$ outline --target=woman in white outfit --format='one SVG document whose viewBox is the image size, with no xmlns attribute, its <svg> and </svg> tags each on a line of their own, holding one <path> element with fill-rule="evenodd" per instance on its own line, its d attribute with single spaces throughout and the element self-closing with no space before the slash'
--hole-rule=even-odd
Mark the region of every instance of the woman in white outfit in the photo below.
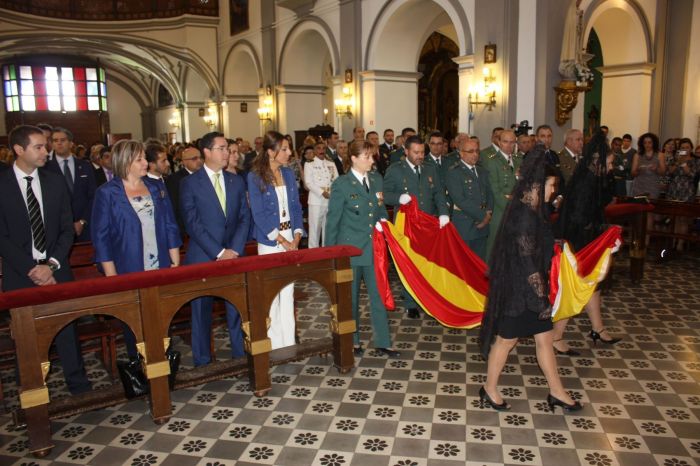
<svg viewBox="0 0 700 466">
<path fill-rule="evenodd" d="M 303 218 L 298 189 L 293 170 L 286 166 L 292 153 L 288 141 L 279 132 L 271 131 L 264 135 L 263 151 L 254 161 L 250 171 L 247 176 L 249 197 L 254 226 L 253 235 L 258 244 L 258 255 L 297 250 L 303 233 Z M 293 283 L 283 288 L 274 300 L 270 309 L 271 326 L 268 331 L 268 336 L 271 340 L 273 350 L 295 344 L 294 287 Z"/>
</svg>

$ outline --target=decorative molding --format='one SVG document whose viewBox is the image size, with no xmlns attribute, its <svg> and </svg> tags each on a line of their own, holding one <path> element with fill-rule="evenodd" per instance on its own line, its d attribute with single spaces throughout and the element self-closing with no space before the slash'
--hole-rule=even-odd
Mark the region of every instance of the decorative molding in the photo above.
<svg viewBox="0 0 700 466">
<path fill-rule="evenodd" d="M 418 80 L 424 75 L 418 72 L 406 72 L 387 70 L 369 70 L 358 73 L 363 81 L 370 81 L 395 82 L 404 83 L 412 83 L 417 84 Z"/>
<path fill-rule="evenodd" d="M 212 17 L 218 17 L 219 11 L 219 0 L 209 0 L 205 2 L 191 2 L 187 0 L 180 0 L 180 6 L 173 5 L 168 8 L 162 8 L 155 2 L 128 1 L 124 2 L 93 2 L 90 8 L 84 8 L 81 1 L 75 0 L 66 0 L 52 3 L 63 8 L 49 8 L 41 5 L 45 2 L 29 2 L 25 0 L 18 1 L 8 0 L 0 0 L 0 8 L 43 18 L 58 19 L 73 21 L 123 21 L 146 20 L 150 21 L 155 19 L 179 17 L 185 15 L 194 15 Z M 136 5 L 141 11 L 129 11 L 130 5 Z M 148 10 L 143 11 L 143 3 L 152 5 Z"/>
<path fill-rule="evenodd" d="M 656 68 L 656 64 L 652 63 L 635 63 L 631 64 L 609 65 L 595 68 L 602 73 L 604 78 L 642 75 L 651 76 Z"/>
<path fill-rule="evenodd" d="M 328 88 L 325 86 L 301 85 L 289 84 L 284 84 L 275 86 L 277 93 L 282 94 L 324 94 L 327 89 Z"/>
</svg>

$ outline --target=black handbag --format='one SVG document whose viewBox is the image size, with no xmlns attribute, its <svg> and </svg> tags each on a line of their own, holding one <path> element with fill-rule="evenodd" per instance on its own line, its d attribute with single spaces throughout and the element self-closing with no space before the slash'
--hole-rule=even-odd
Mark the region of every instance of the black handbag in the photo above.
<svg viewBox="0 0 700 466">
<path fill-rule="evenodd" d="M 176 376 L 180 366 L 181 354 L 179 351 L 169 349 L 166 353 L 166 359 L 168 360 L 170 368 L 170 373 L 168 377 L 169 386 L 171 391 L 173 390 L 176 378 Z"/>
<path fill-rule="evenodd" d="M 140 356 L 137 358 L 131 358 L 127 361 L 118 361 L 117 366 L 119 374 L 123 387 L 125 395 L 128 399 L 139 397 L 149 393 L 149 383 L 142 369 L 142 359 Z"/>
</svg>

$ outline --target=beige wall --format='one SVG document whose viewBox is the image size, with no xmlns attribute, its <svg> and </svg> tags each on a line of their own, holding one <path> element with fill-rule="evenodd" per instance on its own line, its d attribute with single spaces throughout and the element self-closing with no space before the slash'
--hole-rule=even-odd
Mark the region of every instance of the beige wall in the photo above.
<svg viewBox="0 0 700 466">
<path fill-rule="evenodd" d="M 114 134 L 121 133 L 130 133 L 133 139 L 143 139 L 141 119 L 141 108 L 133 96 L 120 86 L 108 79 L 107 81 L 108 111 L 110 118 L 110 133 Z"/>
</svg>

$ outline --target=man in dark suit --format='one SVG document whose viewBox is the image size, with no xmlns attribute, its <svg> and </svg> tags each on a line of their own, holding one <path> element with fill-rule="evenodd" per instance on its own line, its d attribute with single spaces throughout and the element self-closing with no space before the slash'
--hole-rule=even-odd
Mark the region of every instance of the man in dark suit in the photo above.
<svg viewBox="0 0 700 466">
<path fill-rule="evenodd" d="M 415 196 L 419 209 L 430 215 L 438 215 L 440 227 L 444 227 L 449 221 L 449 209 L 445 194 L 445 190 L 435 166 L 424 163 L 425 153 L 425 147 L 420 137 L 415 135 L 406 139 L 404 144 L 406 155 L 402 160 L 389 166 L 384 179 L 384 199 L 386 204 L 395 206 L 395 213 L 401 205 L 406 204 L 412 201 L 411 196 Z M 419 318 L 418 305 L 409 293 L 403 289 L 404 306 L 410 318 Z"/>
<path fill-rule="evenodd" d="M 69 256 L 73 241 L 74 231 L 69 194 L 65 182 L 60 175 L 43 169 L 47 159 L 46 140 L 41 129 L 23 124 L 12 130 L 9 136 L 9 142 L 17 158 L 12 168 L 0 172 L 0 252 L 3 276 L 2 289 L 8 291 L 36 286 L 44 286 L 74 280 L 69 262 Z M 75 325 L 71 323 L 57 334 L 55 343 L 69 391 L 74 394 L 90 391 L 91 385 L 86 375 L 78 343 Z"/>
<path fill-rule="evenodd" d="M 184 237 L 185 231 L 183 216 L 180 209 L 180 194 L 179 196 L 181 181 L 187 176 L 199 170 L 202 166 L 202 158 L 198 149 L 194 147 L 188 147 L 183 151 L 181 160 L 183 167 L 166 179 L 166 186 L 174 209 L 177 222 L 182 236 Z"/>
<path fill-rule="evenodd" d="M 337 144 L 339 140 L 339 136 L 337 132 L 332 132 L 330 137 L 327 140 L 326 154 L 327 158 L 335 164 L 338 175 L 344 174 L 344 170 L 343 163 L 338 153 L 337 148 Z"/>
<path fill-rule="evenodd" d="M 199 143 L 204 157 L 204 167 L 181 181 L 180 204 L 186 230 L 190 238 L 184 264 L 191 264 L 219 260 L 233 259 L 243 255 L 250 225 L 251 217 L 246 196 L 246 186 L 241 177 L 235 176 L 224 169 L 228 163 L 228 145 L 223 133 L 212 132 L 203 136 Z M 196 299 L 191 302 L 192 348 L 194 366 L 207 365 L 211 360 L 210 348 L 213 299 L 210 297 Z M 240 316 L 235 306 L 226 302 L 226 314 L 233 358 L 244 356 L 242 334 L 240 326 Z"/>
<path fill-rule="evenodd" d="M 254 139 L 254 150 L 251 151 L 245 154 L 243 168 L 246 173 L 250 171 L 254 159 L 262 152 L 263 142 L 263 138 L 259 136 Z"/>
<path fill-rule="evenodd" d="M 55 154 L 53 158 L 46 163 L 46 168 L 63 176 L 70 193 L 76 243 L 90 241 L 90 228 L 85 228 L 90 221 L 96 185 L 94 170 L 90 162 L 76 158 L 71 151 L 73 135 L 69 130 L 59 127 L 54 127 L 52 134 L 52 144 Z"/>
<path fill-rule="evenodd" d="M 397 148 L 394 144 L 394 131 L 391 129 L 385 129 L 383 135 L 384 141 L 379 146 L 379 159 L 377 168 L 383 177 L 388 167 L 390 162 L 390 154 Z"/>
</svg>

